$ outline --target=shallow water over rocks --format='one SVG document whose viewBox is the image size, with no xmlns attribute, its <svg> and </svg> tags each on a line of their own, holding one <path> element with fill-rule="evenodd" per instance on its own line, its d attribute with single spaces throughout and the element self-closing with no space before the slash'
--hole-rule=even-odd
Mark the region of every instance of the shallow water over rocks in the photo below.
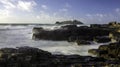
<svg viewBox="0 0 120 67">
<path fill-rule="evenodd" d="M 52 41 L 38 40 L 39 41 L 32 40 L 32 31 L 33 27 L 36 27 L 36 25 L 25 25 L 27 26 L 19 25 L 15 26 L 7 25 L 1 25 L 0 28 L 0 48 L 9 47 L 15 47 L 13 48 L 17 47 L 24 46 L 36 47 L 50 52 L 54 54 L 62 54 L 69 55 L 73 54 L 84 55 L 82 56 L 87 55 L 91 55 L 89 54 L 88 54 L 88 50 L 91 49 L 99 48 L 98 47 L 99 45 L 103 45 L 102 43 L 98 43 L 100 44 L 96 43 L 91 45 L 86 45 L 78 46 L 76 43 L 63 41 Z M 47 29 L 51 27 L 51 29 L 56 28 L 56 26 L 52 25 L 54 26 L 50 25 L 51 26 L 47 25 L 37 25 L 37 26 L 46 28 Z"/>
</svg>

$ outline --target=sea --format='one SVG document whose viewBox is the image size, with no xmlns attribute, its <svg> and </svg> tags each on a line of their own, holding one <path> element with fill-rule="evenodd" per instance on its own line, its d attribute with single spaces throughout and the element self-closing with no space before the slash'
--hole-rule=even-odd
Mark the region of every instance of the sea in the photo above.
<svg viewBox="0 0 120 67">
<path fill-rule="evenodd" d="M 96 49 L 101 45 L 107 44 L 105 43 L 93 43 L 90 45 L 78 45 L 74 42 L 60 41 L 40 40 L 33 40 L 32 37 L 33 33 L 32 29 L 35 27 L 43 27 L 43 28 L 48 30 L 52 30 L 62 27 L 59 25 L 55 25 L 43 24 L 45 25 L 41 24 L 36 25 L 32 24 L 27 24 L 29 25 L 0 25 L 0 48 L 13 48 L 26 46 L 38 48 L 43 50 L 51 52 L 53 54 L 60 54 L 67 55 L 71 55 L 75 54 L 83 56 L 94 56 L 88 53 L 89 48 L 90 49 Z"/>
</svg>

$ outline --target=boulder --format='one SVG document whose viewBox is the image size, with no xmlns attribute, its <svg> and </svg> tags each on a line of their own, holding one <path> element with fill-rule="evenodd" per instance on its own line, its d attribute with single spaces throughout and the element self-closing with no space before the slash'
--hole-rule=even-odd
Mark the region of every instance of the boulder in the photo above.
<svg viewBox="0 0 120 67">
<path fill-rule="evenodd" d="M 98 49 L 99 50 L 108 50 L 108 45 L 100 45 Z"/>
<path fill-rule="evenodd" d="M 34 27 L 32 31 L 33 31 L 33 34 L 37 34 L 42 32 L 43 30 L 43 28 L 41 27 Z"/>
<path fill-rule="evenodd" d="M 89 49 L 88 52 L 89 53 L 94 55 L 98 55 L 99 51 L 98 49 Z"/>
</svg>

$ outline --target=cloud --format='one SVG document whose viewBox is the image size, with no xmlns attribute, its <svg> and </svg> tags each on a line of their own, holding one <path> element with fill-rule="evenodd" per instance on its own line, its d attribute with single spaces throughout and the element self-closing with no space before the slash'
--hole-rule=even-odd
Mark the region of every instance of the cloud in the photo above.
<svg viewBox="0 0 120 67">
<path fill-rule="evenodd" d="M 11 0 L 0 0 L 0 4 L 1 3 L 4 5 L 2 6 L 6 8 L 4 9 L 7 9 L 16 8 L 16 7 L 12 2 Z"/>
<path fill-rule="evenodd" d="M 37 5 L 36 2 L 32 1 L 18 1 L 17 8 L 18 6 L 18 9 L 25 11 L 31 12 L 30 11 L 34 8 L 33 7 Z"/>
<path fill-rule="evenodd" d="M 104 23 L 106 20 L 106 23 L 108 19 L 109 21 L 111 20 L 106 18 L 110 15 L 108 14 L 97 13 L 95 14 L 86 14 L 86 18 L 85 16 L 86 20 L 86 22 L 93 23 Z M 110 17 L 109 16 L 109 18 L 110 18 Z"/>
<path fill-rule="evenodd" d="M 0 10 L 0 18 L 2 18 L 9 17 L 10 11 L 6 10 Z"/>
<path fill-rule="evenodd" d="M 47 5 L 42 5 L 40 6 L 44 9 L 48 9 Z"/>
<path fill-rule="evenodd" d="M 44 11 L 40 11 L 40 15 L 37 15 L 36 18 L 39 19 L 46 19 L 50 18 L 49 14 L 45 13 Z"/>
<path fill-rule="evenodd" d="M 29 20 L 30 19 L 26 19 L 29 17 L 25 18 L 25 15 L 22 17 L 18 16 L 17 13 L 18 12 L 24 11 L 27 12 L 33 11 L 33 7 L 37 5 L 35 1 L 33 0 L 0 0 L 0 22 L 8 22 L 8 23 L 12 21 L 12 22 L 19 21 L 27 21 L 25 19 Z M 28 15 L 30 14 L 25 14 L 27 15 Z"/>
<path fill-rule="evenodd" d="M 87 17 L 90 17 L 95 18 L 93 17 L 102 18 L 107 17 L 107 15 L 105 14 L 98 13 L 96 14 L 86 14 Z"/>
<path fill-rule="evenodd" d="M 115 10 L 116 12 L 120 12 L 120 8 L 116 8 Z"/>
<path fill-rule="evenodd" d="M 108 15 L 104 14 L 101 14 L 99 13 L 94 16 L 96 16 L 102 18 L 106 17 Z"/>
<path fill-rule="evenodd" d="M 120 8 L 116 8 L 115 10 L 120 16 Z"/>
<path fill-rule="evenodd" d="M 1 2 L 0 6 L 4 8 L 2 9 L 17 9 L 25 11 L 30 11 L 34 8 L 33 7 L 37 5 L 37 3 L 33 0 L 0 0 L 0 4 Z"/>
<path fill-rule="evenodd" d="M 35 16 L 36 20 L 40 22 L 43 21 L 41 22 L 48 23 L 55 23 L 56 21 L 60 21 L 69 20 L 73 18 L 69 16 L 62 16 L 64 15 L 60 16 L 61 15 L 57 16 L 59 15 L 54 15 L 54 13 L 52 14 L 47 13 L 43 11 L 40 11 L 40 14 Z"/>
<path fill-rule="evenodd" d="M 53 16 L 62 17 L 66 18 L 65 17 L 71 18 L 72 17 L 67 14 L 69 14 L 69 10 L 71 7 L 72 6 L 68 3 L 65 3 L 62 8 L 59 8 L 55 13 L 54 11 Z"/>
</svg>

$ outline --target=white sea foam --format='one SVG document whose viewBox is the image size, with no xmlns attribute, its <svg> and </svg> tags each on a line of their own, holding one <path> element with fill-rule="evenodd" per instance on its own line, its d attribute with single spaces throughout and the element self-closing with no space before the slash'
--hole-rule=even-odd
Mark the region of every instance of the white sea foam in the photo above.
<svg viewBox="0 0 120 67">
<path fill-rule="evenodd" d="M 32 40 L 32 28 L 35 26 L 0 26 L 0 43 L 0 48 L 9 47 L 15 47 L 13 48 L 17 47 L 24 46 L 36 47 L 50 52 L 54 54 L 63 54 L 68 55 L 72 54 L 87 55 L 91 55 L 87 53 L 89 52 L 88 51 L 89 49 L 98 48 L 99 45 L 103 45 L 102 43 L 100 44 L 94 43 L 94 45 L 85 45 L 79 46 L 75 43 L 71 43 L 64 41 L 44 41 L 42 40 L 38 41 Z M 53 29 L 57 27 L 55 26 L 49 26 L 47 27 L 47 25 L 42 27 L 46 28 L 51 28 Z M 1 30 L 2 29 L 6 29 L 7 30 L 3 30 L 5 31 Z M 10 29 L 7 29 L 8 27 Z"/>
</svg>

